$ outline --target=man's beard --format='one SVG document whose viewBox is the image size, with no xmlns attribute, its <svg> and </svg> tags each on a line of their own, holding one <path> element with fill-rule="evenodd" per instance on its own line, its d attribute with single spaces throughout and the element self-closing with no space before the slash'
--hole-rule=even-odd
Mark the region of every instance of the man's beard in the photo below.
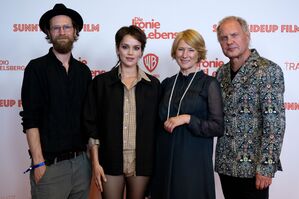
<svg viewBox="0 0 299 199">
<path fill-rule="evenodd" d="M 74 39 L 70 39 L 69 37 L 65 36 L 57 36 L 56 38 L 52 38 L 51 43 L 52 41 L 53 47 L 58 53 L 65 54 L 71 52 L 71 51 L 73 47 Z"/>
</svg>

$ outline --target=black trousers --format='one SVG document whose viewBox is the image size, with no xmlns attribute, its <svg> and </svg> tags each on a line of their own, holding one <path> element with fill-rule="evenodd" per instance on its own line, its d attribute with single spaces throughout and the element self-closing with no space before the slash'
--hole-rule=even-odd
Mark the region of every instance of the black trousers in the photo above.
<svg viewBox="0 0 299 199">
<path fill-rule="evenodd" d="M 221 183 L 222 189 L 225 199 L 268 199 L 269 197 L 269 187 L 265 189 L 261 190 L 256 189 L 255 183 L 256 179 L 257 178 L 240 178 L 219 174 L 220 179 Z"/>
</svg>

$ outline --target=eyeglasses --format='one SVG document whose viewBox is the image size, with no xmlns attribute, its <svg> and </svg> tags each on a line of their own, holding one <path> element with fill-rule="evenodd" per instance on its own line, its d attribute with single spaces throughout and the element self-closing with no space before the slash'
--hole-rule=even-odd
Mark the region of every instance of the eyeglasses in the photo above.
<svg viewBox="0 0 299 199">
<path fill-rule="evenodd" d="M 65 32 L 70 32 L 72 30 L 73 26 L 71 25 L 64 25 L 62 26 L 57 25 L 53 26 L 49 29 L 56 33 L 60 32 L 63 28 L 64 33 Z"/>
</svg>

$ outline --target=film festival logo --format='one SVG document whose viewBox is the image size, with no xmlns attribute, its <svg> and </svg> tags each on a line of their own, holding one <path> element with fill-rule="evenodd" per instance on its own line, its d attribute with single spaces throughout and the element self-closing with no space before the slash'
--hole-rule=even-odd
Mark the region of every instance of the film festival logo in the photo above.
<svg viewBox="0 0 299 199">
<path fill-rule="evenodd" d="M 146 55 L 143 58 L 143 62 L 146 69 L 151 73 L 155 70 L 158 65 L 159 61 L 159 57 L 156 55 L 152 53 L 150 53 Z"/>
<path fill-rule="evenodd" d="M 162 24 L 154 19 L 152 19 L 147 21 L 140 17 L 134 17 L 132 20 L 132 25 L 134 25 L 138 27 L 144 31 L 148 39 L 173 39 L 176 37 L 177 33 L 178 32 L 164 32 L 160 31 L 161 25 Z"/>
</svg>

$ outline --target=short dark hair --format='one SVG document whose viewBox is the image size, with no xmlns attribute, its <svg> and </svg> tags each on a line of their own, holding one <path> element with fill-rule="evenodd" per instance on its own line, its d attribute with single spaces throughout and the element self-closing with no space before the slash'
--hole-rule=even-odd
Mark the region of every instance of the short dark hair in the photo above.
<svg viewBox="0 0 299 199">
<path fill-rule="evenodd" d="M 141 50 L 143 53 L 146 45 L 146 41 L 147 39 L 145 34 L 143 30 L 142 30 L 138 27 L 134 25 L 129 25 L 131 26 L 124 26 L 120 28 L 117 32 L 115 36 L 115 44 L 117 49 L 118 49 L 122 40 L 126 35 L 130 35 L 131 36 L 137 40 L 141 43 Z"/>
</svg>

